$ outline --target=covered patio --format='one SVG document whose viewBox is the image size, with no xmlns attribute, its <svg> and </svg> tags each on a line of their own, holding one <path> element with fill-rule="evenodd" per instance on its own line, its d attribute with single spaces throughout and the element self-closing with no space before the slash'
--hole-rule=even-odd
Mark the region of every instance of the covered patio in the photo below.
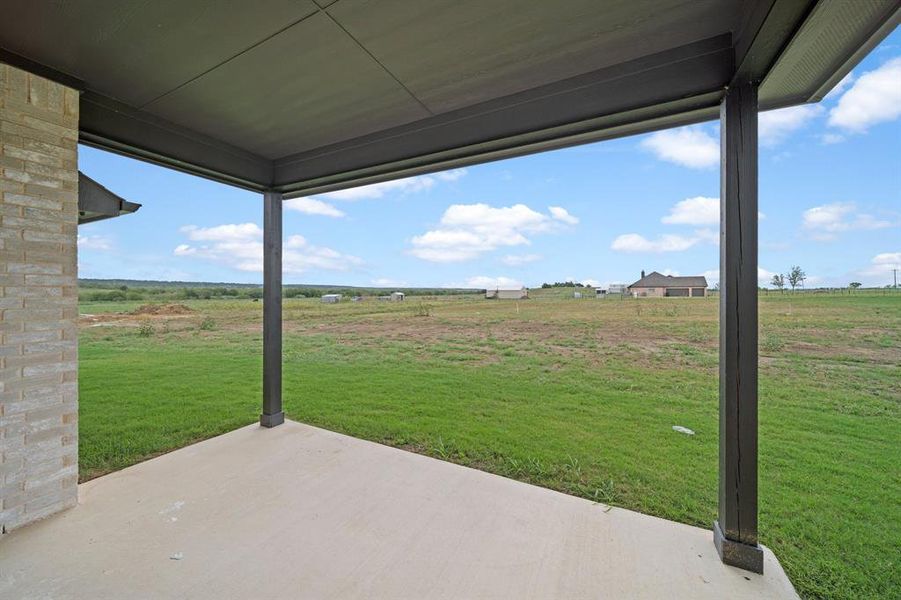
<svg viewBox="0 0 901 600">
<path fill-rule="evenodd" d="M 0 252 L 0 410 L 3 592 L 18 597 L 222 596 L 525 597 L 792 597 L 793 591 L 774 556 L 758 543 L 757 464 L 757 112 L 821 100 L 900 20 L 899 1 L 842 2 L 837 0 L 560 1 L 451 1 L 273 0 L 224 6 L 198 2 L 60 2 L 12 0 L 0 22 Z M 282 406 L 282 200 L 719 118 L 721 135 L 719 511 L 710 532 L 616 509 L 286 421 Z M 260 423 L 76 487 L 77 455 L 76 227 L 80 216 L 114 216 L 138 209 L 94 182 L 79 182 L 76 143 L 86 144 L 261 193 L 264 230 L 263 396 Z M 86 208 L 87 184 L 104 208 Z"/>
<path fill-rule="evenodd" d="M 289 421 L 270 431 L 251 425 L 81 485 L 80 507 L 13 533 L 0 546 L 0 596 L 70 598 L 527 598 L 794 598 L 793 588 L 772 552 L 764 551 L 765 574 L 760 576 L 722 565 L 713 547 L 710 531 L 596 503 L 445 462 Z"/>
</svg>

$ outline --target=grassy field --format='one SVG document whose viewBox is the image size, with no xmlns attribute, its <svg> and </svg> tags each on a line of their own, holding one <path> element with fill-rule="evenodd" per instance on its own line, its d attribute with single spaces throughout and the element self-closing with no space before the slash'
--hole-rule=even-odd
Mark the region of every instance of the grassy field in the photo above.
<svg viewBox="0 0 901 600">
<path fill-rule="evenodd" d="M 312 299 L 285 300 L 285 411 L 296 420 L 456 462 L 599 501 L 707 528 L 716 516 L 717 464 L 717 301 L 709 299 L 575 300 L 559 288 L 522 302 L 487 301 L 471 296 L 394 303 L 370 302 L 323 305 Z M 760 458 L 760 533 L 762 542 L 775 551 L 801 595 L 807 598 L 901 597 L 901 342 L 901 294 L 761 297 Z M 188 314 L 132 315 L 139 303 L 83 303 L 80 344 L 80 455 L 83 480 L 257 420 L 260 402 L 261 304 L 247 300 L 187 301 Z M 692 428 L 694 437 L 672 431 L 673 424 Z"/>
</svg>

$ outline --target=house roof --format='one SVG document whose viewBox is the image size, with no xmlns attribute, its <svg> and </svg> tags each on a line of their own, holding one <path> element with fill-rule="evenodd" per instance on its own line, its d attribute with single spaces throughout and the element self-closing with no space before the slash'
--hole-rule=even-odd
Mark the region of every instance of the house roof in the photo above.
<svg viewBox="0 0 901 600">
<path fill-rule="evenodd" d="M 629 286 L 629 288 L 648 287 L 680 288 L 689 287 L 701 287 L 706 288 L 708 285 L 705 276 L 676 276 L 664 275 L 658 272 L 654 271 Z"/>
<path fill-rule="evenodd" d="M 84 224 L 115 217 L 136 212 L 141 208 L 141 204 L 130 202 L 112 192 L 80 171 L 78 171 L 78 207 L 79 213 L 78 224 Z"/>
<path fill-rule="evenodd" d="M 898 0 L 843 2 L 824 0 L 554 0 L 264 0 L 228 3 L 122 0 L 115 1 L 4 0 L 0 28 L 0 60 L 80 89 L 80 142 L 254 190 L 274 189 L 292 197 L 716 118 L 725 87 L 734 81 L 759 81 L 761 109 L 818 101 L 901 20 Z"/>
</svg>

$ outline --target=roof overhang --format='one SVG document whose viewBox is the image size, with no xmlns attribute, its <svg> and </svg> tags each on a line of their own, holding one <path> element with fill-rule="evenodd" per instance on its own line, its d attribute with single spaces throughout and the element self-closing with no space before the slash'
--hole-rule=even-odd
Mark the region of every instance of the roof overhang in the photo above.
<svg viewBox="0 0 901 600">
<path fill-rule="evenodd" d="M 552 3 L 527 0 L 449 0 L 364 2 L 360 0 L 266 0 L 216 11 L 199 2 L 146 3 L 137 1 L 60 3 L 45 0 L 10 0 L 3 9 L 11 18 L 0 20 L 0 59 L 81 90 L 80 142 L 252 190 L 274 189 L 293 197 L 714 119 L 725 88 L 736 80 L 760 81 L 760 106 L 763 110 L 818 101 L 900 22 L 901 1 L 844 2 L 832 0 L 610 0 L 561 0 Z"/>
<path fill-rule="evenodd" d="M 136 203 L 130 202 L 113 193 L 80 171 L 78 171 L 78 208 L 79 212 L 78 225 L 85 224 L 136 212 L 143 205 Z"/>
</svg>

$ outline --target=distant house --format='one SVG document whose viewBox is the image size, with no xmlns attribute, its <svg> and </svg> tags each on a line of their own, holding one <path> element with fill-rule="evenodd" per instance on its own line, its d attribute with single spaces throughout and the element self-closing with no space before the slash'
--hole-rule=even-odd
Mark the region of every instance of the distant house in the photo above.
<svg viewBox="0 0 901 600">
<path fill-rule="evenodd" d="M 392 301 L 403 301 L 405 298 L 405 294 L 402 292 L 395 292 L 391 293 L 390 297 Z"/>
<path fill-rule="evenodd" d="M 503 289 L 499 288 L 486 290 L 486 294 L 485 297 L 489 299 L 528 299 L 528 289 L 524 287 L 520 288 L 513 288 Z"/>
<path fill-rule="evenodd" d="M 626 294 L 627 290 L 627 286 L 624 284 L 610 284 L 607 291 L 607 295 L 622 295 Z"/>
<path fill-rule="evenodd" d="M 326 303 L 339 303 L 341 299 L 341 294 L 326 294 L 321 296 L 321 302 Z"/>
<path fill-rule="evenodd" d="M 705 277 L 699 276 L 676 277 L 659 273 L 655 271 L 646 275 L 643 270 L 640 279 L 628 287 L 630 293 L 636 297 L 706 297 L 707 282 Z"/>
</svg>

